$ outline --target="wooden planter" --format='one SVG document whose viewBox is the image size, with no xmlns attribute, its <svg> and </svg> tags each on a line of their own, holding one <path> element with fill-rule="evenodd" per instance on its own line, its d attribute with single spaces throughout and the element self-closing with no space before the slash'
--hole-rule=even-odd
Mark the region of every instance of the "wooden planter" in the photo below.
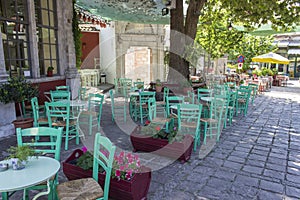
<svg viewBox="0 0 300 200">
<path fill-rule="evenodd" d="M 151 178 L 151 169 L 146 167 L 142 166 L 141 173 L 135 174 L 131 180 L 127 181 L 128 180 L 123 180 L 111 179 L 109 197 L 116 200 L 136 200 L 147 199 L 147 194 L 149 189 Z M 73 180 L 83 178 L 92 177 L 92 170 L 85 170 L 75 165 L 76 161 L 83 153 L 82 149 L 78 149 L 73 152 L 69 158 L 63 162 L 63 171 L 68 180 Z M 104 187 L 105 174 L 99 173 L 98 177 L 98 181 L 102 188 Z"/>
<path fill-rule="evenodd" d="M 22 119 L 14 120 L 12 123 L 14 124 L 15 128 L 20 128 L 22 129 L 29 128 L 33 127 L 33 120 L 34 122 L 33 118 L 26 118 Z"/>
<path fill-rule="evenodd" d="M 151 137 L 139 134 L 141 127 L 137 126 L 131 134 L 130 137 L 131 141 L 134 151 L 138 151 L 151 152 L 160 155 L 180 160 L 181 162 L 185 162 L 189 160 L 191 156 L 193 145 L 193 137 L 190 135 L 185 135 L 183 141 L 179 142 L 174 142 L 170 144 L 169 145 L 168 140 L 164 139 L 155 139 Z"/>
</svg>

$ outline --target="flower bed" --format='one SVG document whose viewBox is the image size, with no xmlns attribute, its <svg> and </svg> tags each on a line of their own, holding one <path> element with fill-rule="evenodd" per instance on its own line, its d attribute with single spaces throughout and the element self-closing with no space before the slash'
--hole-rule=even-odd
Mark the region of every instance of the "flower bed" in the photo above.
<svg viewBox="0 0 300 200">
<path fill-rule="evenodd" d="M 126 180 L 114 178 L 111 179 L 109 197 L 118 200 L 118 199 L 123 200 L 127 200 L 131 199 L 136 200 L 146 199 L 146 198 L 150 184 L 151 178 L 151 169 L 141 165 L 140 172 L 134 174 L 130 180 Z M 81 149 L 77 149 L 63 163 L 63 171 L 68 180 L 73 180 L 83 178 L 92 177 L 92 170 L 85 170 L 80 167 L 76 165 L 77 159 L 85 153 Z M 98 177 L 98 181 L 103 188 L 104 184 L 105 175 L 99 172 Z"/>
<path fill-rule="evenodd" d="M 180 160 L 181 162 L 185 162 L 189 160 L 191 155 L 193 144 L 193 137 L 190 135 L 184 135 L 182 141 L 175 141 L 171 143 L 169 143 L 168 139 L 154 138 L 150 136 L 146 135 L 140 134 L 141 128 L 141 126 L 137 126 L 131 134 L 130 137 L 131 141 L 134 151 L 138 151 L 151 152 L 160 155 Z"/>
</svg>

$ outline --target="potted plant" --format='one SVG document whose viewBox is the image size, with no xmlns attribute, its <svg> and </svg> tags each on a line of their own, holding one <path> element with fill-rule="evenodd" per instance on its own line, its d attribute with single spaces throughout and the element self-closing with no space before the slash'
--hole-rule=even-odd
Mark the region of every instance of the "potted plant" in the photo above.
<svg viewBox="0 0 300 200">
<path fill-rule="evenodd" d="M 161 82 L 160 79 L 156 79 L 155 87 L 156 91 L 157 92 L 161 92 L 163 87 Z"/>
<path fill-rule="evenodd" d="M 29 146 L 26 145 L 22 146 L 16 146 L 18 147 L 11 146 L 7 151 L 10 155 L 6 158 L 9 159 L 12 161 L 12 165 L 13 169 L 18 170 L 25 168 L 26 162 L 27 162 L 29 157 L 34 156 L 38 157 L 37 156 L 36 152 Z"/>
<path fill-rule="evenodd" d="M 53 72 L 54 68 L 53 66 L 49 66 L 47 69 L 47 75 L 48 77 L 52 77 L 53 76 Z"/>
<path fill-rule="evenodd" d="M 151 169 L 140 165 L 139 157 L 129 152 L 125 153 L 124 151 L 119 152 L 121 153 L 115 155 L 113 165 L 111 177 L 109 197 L 113 199 L 127 200 L 131 199 L 135 200 L 146 199 L 151 179 Z M 92 177 L 93 157 L 92 153 L 88 151 L 84 146 L 82 149 L 76 149 L 67 160 L 63 162 L 63 171 L 65 175 L 69 180 L 73 180 L 83 178 Z M 99 169 L 98 178 L 99 184 L 103 187 L 105 179 L 105 175 L 103 173 L 103 169 Z"/>
<path fill-rule="evenodd" d="M 191 135 L 178 133 L 177 128 L 175 127 L 170 127 L 170 130 L 167 131 L 163 129 L 158 125 L 153 124 L 146 121 L 146 126 L 137 126 L 133 131 L 130 136 L 131 141 L 134 151 L 138 151 L 151 152 L 160 155 L 180 160 L 181 162 L 185 162 L 189 160 L 192 152 L 193 142 L 193 138 Z"/>
<path fill-rule="evenodd" d="M 3 83 L 0 87 L 0 102 L 7 104 L 13 102 L 17 103 L 20 113 L 21 117 L 22 118 L 14 121 L 13 122 L 16 128 L 18 127 L 25 128 L 32 127 L 33 125 L 33 119 L 31 118 L 24 119 L 22 110 L 21 103 L 31 99 L 32 98 L 36 96 L 38 96 L 38 86 L 33 85 L 32 83 L 28 81 L 23 77 L 12 77 L 10 78 L 9 78 L 7 83 Z"/>
</svg>

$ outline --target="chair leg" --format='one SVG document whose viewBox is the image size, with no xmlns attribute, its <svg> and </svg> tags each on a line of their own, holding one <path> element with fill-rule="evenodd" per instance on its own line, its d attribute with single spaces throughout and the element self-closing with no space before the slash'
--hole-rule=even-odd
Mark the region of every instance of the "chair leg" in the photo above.
<svg viewBox="0 0 300 200">
<path fill-rule="evenodd" d="M 206 144 L 206 140 L 207 128 L 207 122 L 205 122 L 204 125 L 204 144 Z"/>
<path fill-rule="evenodd" d="M 8 192 L 2 192 L 2 200 L 8 200 Z"/>
</svg>

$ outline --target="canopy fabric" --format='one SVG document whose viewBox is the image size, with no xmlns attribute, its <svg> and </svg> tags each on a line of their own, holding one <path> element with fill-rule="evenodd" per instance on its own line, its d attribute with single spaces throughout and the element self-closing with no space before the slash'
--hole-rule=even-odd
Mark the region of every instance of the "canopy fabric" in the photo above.
<svg viewBox="0 0 300 200">
<path fill-rule="evenodd" d="M 103 0 L 77 0 L 76 3 L 77 7 L 78 7 L 89 12 L 93 15 L 100 16 L 106 20 L 123 21 L 127 21 L 136 23 L 155 24 L 169 24 L 170 19 L 170 15 L 162 15 L 162 9 L 166 7 L 163 0 Z"/>
<path fill-rule="evenodd" d="M 254 57 L 252 59 L 253 62 L 270 63 L 287 64 L 289 64 L 289 60 L 286 58 L 278 54 L 271 52 L 266 54 L 265 54 Z"/>
</svg>

